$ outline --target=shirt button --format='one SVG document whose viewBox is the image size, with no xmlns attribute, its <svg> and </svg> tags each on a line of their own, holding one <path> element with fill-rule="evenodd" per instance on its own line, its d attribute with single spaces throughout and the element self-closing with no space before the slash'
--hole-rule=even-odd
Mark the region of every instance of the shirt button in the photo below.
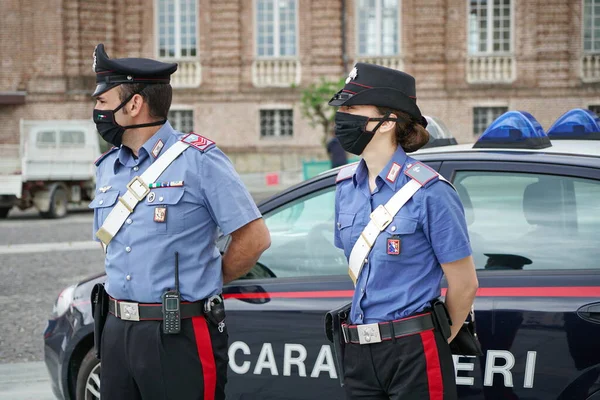
<svg viewBox="0 0 600 400">
<path fill-rule="evenodd" d="M 365 293 L 365 289 L 363 288 L 361 288 L 361 293 Z"/>
<path fill-rule="evenodd" d="M 139 168 L 140 167 L 136 166 L 132 169 L 137 172 L 139 169 Z"/>
<path fill-rule="evenodd" d="M 125 248 L 126 252 L 129 252 L 127 253 L 131 252 L 131 247 L 128 246 Z"/>
<path fill-rule="evenodd" d="M 365 259 L 364 262 L 366 265 L 368 263 L 368 259 Z"/>
<path fill-rule="evenodd" d="M 127 224 L 131 224 L 132 223 L 132 219 L 130 218 L 129 217 L 126 221 Z"/>
<path fill-rule="evenodd" d="M 164 199 L 165 198 L 161 196 L 160 198 L 159 196 L 159 202 L 162 202 Z"/>
<path fill-rule="evenodd" d="M 100 200 L 99 203 L 101 205 L 105 202 L 102 200 Z"/>
<path fill-rule="evenodd" d="M 127 281 L 130 281 L 131 279 L 131 275 L 127 275 L 126 278 Z"/>
<path fill-rule="evenodd" d="M 337 224 L 337 228 L 340 229 L 341 229 L 341 223 L 338 222 Z"/>
<path fill-rule="evenodd" d="M 391 229 L 392 232 L 396 231 L 396 227 L 394 226 L 392 226 Z"/>
<path fill-rule="evenodd" d="M 362 313 L 359 315 L 359 319 L 361 319 L 362 321 L 363 317 L 363 314 Z"/>
</svg>

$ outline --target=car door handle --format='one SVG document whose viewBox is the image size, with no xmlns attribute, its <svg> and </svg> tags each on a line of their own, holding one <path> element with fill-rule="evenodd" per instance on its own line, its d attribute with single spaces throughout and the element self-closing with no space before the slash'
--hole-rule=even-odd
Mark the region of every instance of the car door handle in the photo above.
<svg viewBox="0 0 600 400">
<path fill-rule="evenodd" d="M 579 317 L 587 321 L 596 323 L 600 323 L 600 303 L 594 303 L 592 304 L 584 305 L 578 309 L 577 313 Z"/>
</svg>

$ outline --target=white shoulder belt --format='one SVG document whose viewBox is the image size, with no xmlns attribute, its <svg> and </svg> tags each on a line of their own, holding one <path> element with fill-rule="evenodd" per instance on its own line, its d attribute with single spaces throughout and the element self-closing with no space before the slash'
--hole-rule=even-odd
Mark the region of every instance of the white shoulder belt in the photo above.
<svg viewBox="0 0 600 400">
<path fill-rule="evenodd" d="M 406 174 L 411 177 L 411 170 L 416 170 L 414 175 L 418 175 L 405 184 L 385 205 L 380 205 L 371 213 L 369 222 L 359 237 L 352 250 L 349 259 L 349 274 L 355 286 L 363 266 L 367 262 L 370 251 L 380 233 L 392 222 L 394 217 L 400 210 L 424 184 L 437 175 L 439 179 L 450 183 L 440 175 L 419 163 L 415 163 L 412 167 L 407 170 Z M 429 179 L 427 174 L 431 174 Z"/>
<path fill-rule="evenodd" d="M 109 214 L 100 228 L 96 233 L 96 237 L 100 239 L 103 244 L 105 252 L 109 243 L 118 232 L 139 202 L 143 201 L 150 191 L 148 183 L 154 183 L 166 169 L 190 144 L 180 141 L 174 144 L 164 153 L 152 163 L 152 165 L 140 176 L 134 177 L 127 185 L 127 190 Z"/>
</svg>

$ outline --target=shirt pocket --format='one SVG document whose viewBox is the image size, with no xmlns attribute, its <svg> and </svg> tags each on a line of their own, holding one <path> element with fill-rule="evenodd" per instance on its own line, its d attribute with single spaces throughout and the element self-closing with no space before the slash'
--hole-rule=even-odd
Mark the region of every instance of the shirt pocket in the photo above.
<svg viewBox="0 0 600 400">
<path fill-rule="evenodd" d="M 338 217 L 337 228 L 339 232 L 339 236 L 345 249 L 352 244 L 352 229 L 354 222 L 356 214 L 352 213 L 339 213 Z"/>
<path fill-rule="evenodd" d="M 414 243 L 410 243 L 414 240 L 413 236 L 417 229 L 418 221 L 419 220 L 405 217 L 395 216 L 392 221 L 380 235 L 377 241 L 375 248 L 379 256 L 383 256 L 384 259 L 391 260 L 401 258 L 403 253 L 407 252 Z"/>
<path fill-rule="evenodd" d="M 88 207 L 94 210 L 94 211 L 98 217 L 99 228 L 102 226 L 106 218 L 116 203 L 120 192 L 116 191 L 109 191 L 102 193 L 96 193 L 94 200 L 90 203 Z"/>
<path fill-rule="evenodd" d="M 156 234 L 173 234 L 182 232 L 184 228 L 184 212 L 182 204 L 182 200 L 185 192 L 185 188 L 180 187 L 176 188 L 164 188 L 152 189 L 146 197 L 142 206 L 145 208 L 144 213 L 144 218 L 148 218 L 148 221 L 143 221 L 145 229 L 147 227 L 149 232 Z"/>
</svg>

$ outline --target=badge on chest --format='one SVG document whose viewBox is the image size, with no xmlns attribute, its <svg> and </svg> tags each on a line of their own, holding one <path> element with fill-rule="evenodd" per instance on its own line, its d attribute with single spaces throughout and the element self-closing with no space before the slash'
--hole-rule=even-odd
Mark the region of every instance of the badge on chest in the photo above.
<svg viewBox="0 0 600 400">
<path fill-rule="evenodd" d="M 154 210 L 154 221 L 157 222 L 162 223 L 166 222 L 166 218 L 167 208 L 165 207 L 156 207 Z"/>
<path fill-rule="evenodd" d="M 397 236 L 392 236 L 387 239 L 387 254 L 390 255 L 399 255 L 401 251 L 401 241 L 399 237 Z"/>
</svg>

